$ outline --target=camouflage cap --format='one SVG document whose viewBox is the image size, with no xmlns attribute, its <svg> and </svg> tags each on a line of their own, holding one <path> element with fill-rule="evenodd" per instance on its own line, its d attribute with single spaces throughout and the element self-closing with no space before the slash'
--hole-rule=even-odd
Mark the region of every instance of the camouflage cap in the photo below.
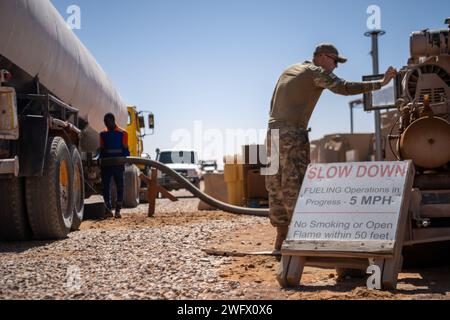
<svg viewBox="0 0 450 320">
<path fill-rule="evenodd" d="M 347 62 L 347 58 L 340 56 L 338 51 L 334 45 L 328 43 L 324 43 L 319 45 L 318 45 L 315 51 L 314 55 L 319 54 L 327 54 L 332 56 L 336 58 L 337 62 L 342 63 L 343 63 Z"/>
</svg>

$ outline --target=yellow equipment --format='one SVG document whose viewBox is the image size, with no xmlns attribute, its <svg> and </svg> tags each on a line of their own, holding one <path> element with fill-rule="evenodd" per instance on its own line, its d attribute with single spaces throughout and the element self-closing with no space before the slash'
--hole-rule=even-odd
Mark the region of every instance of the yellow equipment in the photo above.
<svg viewBox="0 0 450 320">
<path fill-rule="evenodd" d="M 140 157 L 149 158 L 144 153 L 143 139 L 147 134 L 145 130 L 145 120 L 143 114 L 148 113 L 148 127 L 151 131 L 150 134 L 153 134 L 154 128 L 154 116 L 151 112 L 138 111 L 136 106 L 127 106 L 128 118 L 126 130 L 128 134 L 128 139 L 129 149 L 131 157 Z M 126 168 L 125 175 L 125 183 L 124 206 L 132 208 L 136 207 L 139 203 L 140 199 L 144 200 L 146 198 L 141 195 L 145 193 L 145 188 L 143 188 L 139 178 L 140 173 L 148 174 L 146 165 L 133 165 Z"/>
</svg>

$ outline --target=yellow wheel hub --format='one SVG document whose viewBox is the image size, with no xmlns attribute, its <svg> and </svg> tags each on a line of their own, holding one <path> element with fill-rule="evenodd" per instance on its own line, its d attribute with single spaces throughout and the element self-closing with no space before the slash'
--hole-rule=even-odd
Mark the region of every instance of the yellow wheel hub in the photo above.
<svg viewBox="0 0 450 320">
<path fill-rule="evenodd" d="M 67 164 L 66 161 L 62 161 L 60 167 L 60 176 L 59 174 L 60 181 L 60 185 L 63 187 L 67 187 L 69 182 L 68 172 L 67 168 Z"/>
<path fill-rule="evenodd" d="M 69 196 L 69 179 L 68 166 L 67 162 L 63 160 L 60 165 L 59 175 L 60 193 L 60 199 L 61 207 L 64 212 L 67 211 Z"/>
</svg>

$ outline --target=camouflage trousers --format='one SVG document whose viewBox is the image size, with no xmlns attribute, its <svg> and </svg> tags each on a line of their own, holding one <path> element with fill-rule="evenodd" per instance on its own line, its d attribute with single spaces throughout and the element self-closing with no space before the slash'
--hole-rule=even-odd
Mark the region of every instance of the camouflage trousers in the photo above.
<svg viewBox="0 0 450 320">
<path fill-rule="evenodd" d="M 270 218 L 271 224 L 275 227 L 289 226 L 293 215 L 300 191 L 301 186 L 308 166 L 310 162 L 310 145 L 307 131 L 297 126 L 284 126 L 278 129 L 278 140 L 277 133 L 274 129 L 269 129 L 266 142 L 267 152 L 269 159 L 269 167 L 277 167 L 274 162 L 278 161 L 278 170 L 275 172 L 271 172 L 266 175 L 266 188 L 269 194 Z"/>
</svg>

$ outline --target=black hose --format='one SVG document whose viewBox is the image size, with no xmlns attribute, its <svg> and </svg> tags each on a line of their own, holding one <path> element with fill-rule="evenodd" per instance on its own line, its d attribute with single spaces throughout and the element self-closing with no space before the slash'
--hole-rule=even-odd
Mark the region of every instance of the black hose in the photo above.
<svg viewBox="0 0 450 320">
<path fill-rule="evenodd" d="M 223 211 L 240 215 L 247 215 L 265 217 L 269 216 L 269 209 L 254 209 L 235 206 L 222 202 L 202 192 L 182 176 L 175 171 L 163 164 L 153 160 L 143 158 L 131 157 L 126 158 L 109 158 L 101 159 L 100 161 L 103 166 L 125 165 L 126 164 L 143 165 L 158 169 L 160 171 L 171 176 L 181 185 L 189 191 L 195 196 L 209 205 Z"/>
</svg>

